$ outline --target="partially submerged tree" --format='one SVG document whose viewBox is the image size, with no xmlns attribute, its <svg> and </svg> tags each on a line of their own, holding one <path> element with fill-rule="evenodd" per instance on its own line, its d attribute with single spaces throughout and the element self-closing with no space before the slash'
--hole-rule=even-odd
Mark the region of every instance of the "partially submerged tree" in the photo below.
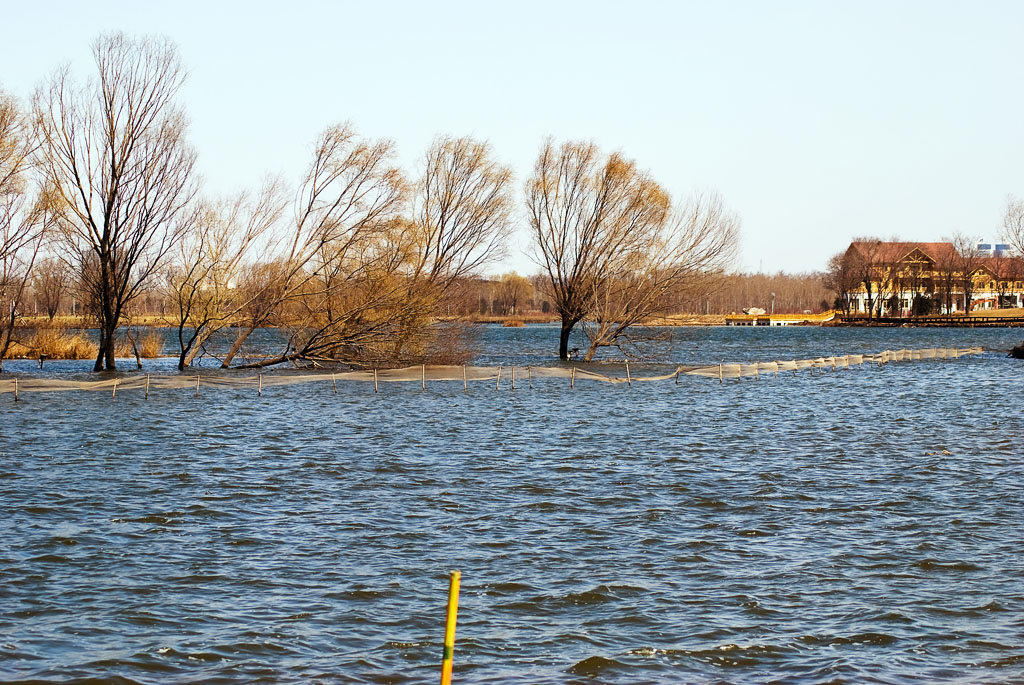
<svg viewBox="0 0 1024 685">
<path fill-rule="evenodd" d="M 4 358 L 13 343 L 19 320 L 23 314 L 22 309 L 30 281 L 33 265 L 40 251 L 49 219 L 49 212 L 43 199 L 30 208 L 21 208 L 10 223 L 4 217 L 0 219 L 0 304 L 3 308 L 0 312 L 0 361 Z M 0 212 L 6 212 L 7 207 L 0 207 Z"/>
<path fill-rule="evenodd" d="M 52 219 L 51 198 L 46 192 L 39 192 L 34 198 L 30 190 L 30 183 L 27 177 L 30 166 L 31 140 L 23 114 L 13 98 L 0 93 L 0 367 L 12 343 L 34 263 L 40 250 L 47 226 Z"/>
<path fill-rule="evenodd" d="M 27 201 L 29 184 L 27 174 L 30 167 L 31 142 L 27 122 L 16 100 L 0 91 L 0 226 L 4 231 L 0 244 L 0 259 L 22 248 L 25 236 L 21 219 Z"/>
<path fill-rule="evenodd" d="M 165 39 L 131 39 L 120 33 L 101 37 L 93 47 L 98 78 L 77 89 L 67 68 L 57 72 L 34 96 L 34 118 L 40 145 L 40 167 L 61 201 L 61 237 L 66 253 L 81 277 L 91 312 L 96 318 L 100 333 L 99 351 L 93 370 L 115 369 L 115 334 L 127 305 L 139 294 L 194 215 L 188 209 L 196 191 L 192 178 L 195 154 L 185 141 L 186 119 L 173 100 L 185 76 L 175 47 Z"/>
<path fill-rule="evenodd" d="M 247 339 L 258 328 L 271 322 L 286 310 L 293 324 L 287 347 L 280 355 L 258 362 L 264 366 L 313 356 L 332 349 L 331 342 L 320 342 L 339 328 L 337 291 L 347 281 L 356 285 L 364 275 L 377 274 L 376 265 L 391 263 L 388 247 L 392 241 L 403 241 L 394 224 L 405 197 L 406 187 L 400 170 L 392 164 L 393 148 L 391 142 L 362 140 L 348 125 L 329 127 L 318 139 L 310 166 L 295 201 L 295 224 L 273 248 L 266 251 L 264 262 L 248 269 L 242 279 L 245 318 L 239 333 L 221 364 L 230 367 Z M 327 320 L 311 321 L 307 315 L 322 306 Z M 387 293 L 377 290 L 372 295 L 382 297 Z"/>
<path fill-rule="evenodd" d="M 582 321 L 589 346 L 582 359 L 591 361 L 599 348 L 615 346 L 627 355 L 635 343 L 649 338 L 649 333 L 636 334 L 637 327 L 655 316 L 673 311 L 679 304 L 709 290 L 709 282 L 717 277 L 733 260 L 738 236 L 738 220 L 726 211 L 720 197 L 713 195 L 697 195 L 680 207 L 655 214 L 655 222 L 634 224 L 633 229 L 643 237 L 608 263 L 615 271 L 604 273 L 596 284 L 593 311 Z"/>
<path fill-rule="evenodd" d="M 718 199 L 673 213 L 668 193 L 633 162 L 616 153 L 604 156 L 593 143 L 569 142 L 557 146 L 551 139 L 544 143 L 526 187 L 526 201 L 537 261 L 546 272 L 552 304 L 560 316 L 559 358 L 568 359 L 570 335 L 577 324 L 591 317 L 589 358 L 598 347 L 617 344 L 629 327 L 662 310 L 671 291 L 726 262 L 735 242 L 735 221 L 723 212 Z"/>
<path fill-rule="evenodd" d="M 441 138 L 428 150 L 423 176 L 412 191 L 411 218 L 404 216 L 406 186 L 399 171 L 389 165 L 390 145 L 364 147 L 373 154 L 337 155 L 350 171 L 363 178 L 359 184 L 338 184 L 333 192 L 317 181 L 318 169 L 330 169 L 331 163 L 316 162 L 301 197 L 308 198 L 315 188 L 323 187 L 322 198 L 334 197 L 326 214 L 310 217 L 300 211 L 300 223 L 306 220 L 330 230 L 314 230 L 316 248 L 297 270 L 291 257 L 282 261 L 282 277 L 277 280 L 280 297 L 269 299 L 290 330 L 287 348 L 279 355 L 254 362 L 260 366 L 299 360 L 316 363 L 354 362 L 392 364 L 424 359 L 430 352 L 436 329 L 430 325 L 446 295 L 477 269 L 502 253 L 510 227 L 509 169 L 493 161 L 486 145 L 467 138 Z M 346 131 L 349 138 L 345 145 L 367 146 Z M 312 207 L 317 203 L 304 202 L 302 207 Z M 354 211 L 337 211 L 348 206 Z"/>
<path fill-rule="evenodd" d="M 435 141 L 427 152 L 424 171 L 414 190 L 412 216 L 416 232 L 413 279 L 425 278 L 436 289 L 443 292 L 456 280 L 467 276 L 505 254 L 512 225 L 511 168 L 492 160 L 488 144 L 468 138 L 442 137 Z"/>
<path fill-rule="evenodd" d="M 252 299 L 269 294 L 261 286 L 249 291 L 238 287 L 245 270 L 255 263 L 255 251 L 268 245 L 263 239 L 278 219 L 283 209 L 278 183 L 270 180 L 255 198 L 242 193 L 231 199 L 202 204 L 192 230 L 180 237 L 171 255 L 172 262 L 165 273 L 165 292 L 173 304 L 178 348 L 178 369 L 182 370 L 191 365 L 208 340 L 251 308 L 259 309 L 259 304 Z"/>
<path fill-rule="evenodd" d="M 526 182 L 526 203 L 537 261 L 547 274 L 553 306 L 561 318 L 559 353 L 561 359 L 569 359 L 569 342 L 572 331 L 593 309 L 601 275 L 614 273 L 614 263 L 622 251 L 629 251 L 636 234 L 631 231 L 631 207 L 642 210 L 643 200 L 655 199 L 654 206 L 646 209 L 656 215 L 666 212 L 667 202 L 659 203 L 657 195 L 647 191 L 653 182 L 635 169 L 635 165 L 616 154 L 604 158 L 594 143 L 568 142 L 558 146 L 550 138 L 542 147 L 531 176 Z M 643 220 L 645 213 L 641 210 L 635 220 Z"/>
</svg>

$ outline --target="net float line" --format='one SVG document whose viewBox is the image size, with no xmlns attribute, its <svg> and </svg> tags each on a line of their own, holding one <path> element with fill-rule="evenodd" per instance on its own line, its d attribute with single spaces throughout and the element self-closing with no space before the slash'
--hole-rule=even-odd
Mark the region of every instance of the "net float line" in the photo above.
<svg viewBox="0 0 1024 685">
<path fill-rule="evenodd" d="M 760 380 L 762 376 L 778 377 L 780 373 L 807 371 L 812 373 L 837 372 L 868 364 L 880 366 L 888 363 L 961 358 L 981 354 L 984 348 L 975 346 L 964 348 L 937 348 L 889 350 L 868 354 L 855 354 L 796 360 L 692 365 L 679 365 L 665 373 L 654 375 L 636 375 L 635 368 L 627 368 L 624 376 L 602 373 L 588 366 L 580 365 L 519 367 L 520 376 L 527 375 L 531 387 L 535 379 L 565 379 L 571 389 L 581 380 L 632 386 L 636 383 L 672 380 L 677 383 L 680 375 L 698 376 L 719 381 L 751 377 Z M 212 389 L 249 389 L 260 396 L 268 388 L 306 383 L 325 382 L 336 388 L 339 382 L 363 382 L 375 392 L 379 383 L 417 382 L 425 390 L 428 382 L 442 381 L 461 382 L 466 389 L 473 382 L 492 382 L 496 387 L 512 387 L 515 369 L 508 366 L 417 366 L 407 368 L 320 372 L 291 371 L 242 375 L 229 371 L 219 373 L 208 371 L 201 377 L 202 387 Z M 96 380 L 82 380 L 25 376 L 0 379 L 0 394 L 13 393 L 19 398 L 27 393 L 71 391 L 105 391 L 114 396 L 117 391 L 145 390 L 147 397 L 162 390 L 191 389 L 196 398 L 199 394 L 200 374 L 183 373 L 172 375 L 128 375 Z"/>
</svg>

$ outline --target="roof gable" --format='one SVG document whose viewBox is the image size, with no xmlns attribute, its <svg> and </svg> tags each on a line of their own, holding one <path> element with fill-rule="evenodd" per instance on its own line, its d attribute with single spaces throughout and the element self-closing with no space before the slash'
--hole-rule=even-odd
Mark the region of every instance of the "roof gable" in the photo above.
<svg viewBox="0 0 1024 685">
<path fill-rule="evenodd" d="M 906 260 L 913 255 L 917 258 L 925 258 L 934 263 L 951 260 L 957 256 L 955 248 L 951 242 L 918 242 L 884 241 L 871 242 L 867 241 L 853 241 L 849 249 L 855 250 L 865 259 L 870 261 L 874 264 L 891 264 Z"/>
</svg>

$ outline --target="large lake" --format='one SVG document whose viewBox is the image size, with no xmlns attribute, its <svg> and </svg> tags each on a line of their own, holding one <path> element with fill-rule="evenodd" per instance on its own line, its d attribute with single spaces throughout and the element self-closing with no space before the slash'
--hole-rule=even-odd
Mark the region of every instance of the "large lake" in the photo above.
<svg viewBox="0 0 1024 685">
<path fill-rule="evenodd" d="M 720 382 L 696 377 L 630 386 L 539 378 L 533 388 L 453 383 L 386 383 L 376 395 L 366 383 L 275 385 L 259 397 L 249 388 L 161 391 L 144 400 L 140 391 L 94 392 L 0 393 L 0 680 L 93 678 L 126 682 L 437 682 L 449 569 L 463 572 L 455 661 L 456 682 L 832 682 L 1011 681 L 1024 679 L 1024 363 L 1004 356 L 1024 335 L 1019 329 L 676 329 L 661 361 L 679 363 L 787 360 L 905 348 L 985 346 L 990 351 L 968 359 L 923 361 Z M 555 365 L 556 327 L 480 328 L 478 364 Z M 88 362 L 7 362 L 1 378 L 64 374 L 87 379 Z M 173 361 L 155 360 L 145 370 L 172 373 Z M 636 364 L 634 375 L 666 368 Z"/>
</svg>

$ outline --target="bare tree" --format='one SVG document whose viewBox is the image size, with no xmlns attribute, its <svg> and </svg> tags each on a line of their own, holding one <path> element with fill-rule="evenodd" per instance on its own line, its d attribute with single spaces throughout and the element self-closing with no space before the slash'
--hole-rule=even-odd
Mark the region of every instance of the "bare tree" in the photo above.
<svg viewBox="0 0 1024 685">
<path fill-rule="evenodd" d="M 26 177 L 30 166 L 31 144 L 27 122 L 16 100 L 0 91 L 0 227 L 4 231 L 0 249 L 0 258 L 4 258 L 7 254 L 21 249 L 26 237 L 23 228 L 22 213 L 28 200 L 28 181 Z"/>
<path fill-rule="evenodd" d="M 893 237 L 879 245 L 874 258 L 872 271 L 874 275 L 876 291 L 876 311 L 878 316 L 900 317 L 902 313 L 901 306 L 901 269 L 903 260 L 909 249 L 905 243 L 897 238 Z"/>
<path fill-rule="evenodd" d="M 4 306 L 0 314 L 0 361 L 6 355 L 14 338 L 18 323 L 22 315 L 21 307 L 30 281 L 33 265 L 40 251 L 50 217 L 44 200 L 40 200 L 31 209 L 23 211 L 13 222 L 0 221 L 0 247 L 4 248 L 0 254 L 0 305 Z"/>
<path fill-rule="evenodd" d="M 1024 259 L 1024 201 L 1010 195 L 1007 199 L 1007 205 L 1003 220 L 1004 238 L 1012 247 L 1016 256 Z"/>
<path fill-rule="evenodd" d="M 437 347 L 430 342 L 439 330 L 430 325 L 449 292 L 455 291 L 468 276 L 502 252 L 510 228 L 509 169 L 491 160 L 487 145 L 468 139 L 441 138 L 428 150 L 423 178 L 414 186 L 410 217 L 402 216 L 407 188 L 400 171 L 390 165 L 390 143 L 364 143 L 345 126 L 329 130 L 318 146 L 314 162 L 299 197 L 297 230 L 284 257 L 276 261 L 272 272 L 261 270 L 251 273 L 265 284 L 248 290 L 259 293 L 250 323 L 224 361 L 227 366 L 252 328 L 274 315 L 286 324 L 290 338 L 281 354 L 257 360 L 256 367 L 298 360 L 309 363 L 368 362 L 387 364 L 422 358 Z"/>
<path fill-rule="evenodd" d="M 668 196 L 631 162 L 616 154 L 604 157 L 593 143 L 568 142 L 558 146 L 549 138 L 541 149 L 532 175 L 526 182 L 526 201 L 537 261 L 547 274 L 553 306 L 561 318 L 559 357 L 568 360 L 570 335 L 575 327 L 592 311 L 601 277 L 615 275 L 617 261 L 623 253 L 635 252 L 646 224 L 661 224 L 668 210 Z"/>
<path fill-rule="evenodd" d="M 423 174 L 415 189 L 413 200 L 413 220 L 417 229 L 415 278 L 424 277 L 442 292 L 455 280 L 472 274 L 482 266 L 504 255 L 512 228 L 511 169 L 493 160 L 488 144 L 471 139 L 442 137 L 435 141 L 427 152 Z"/>
<path fill-rule="evenodd" d="M 850 267 L 858 282 L 865 290 L 868 320 L 877 309 L 877 315 L 881 316 L 882 307 L 884 300 L 884 293 L 880 292 L 879 269 L 884 260 L 884 243 L 877 237 L 861 237 L 855 238 L 847 254 L 850 261 Z"/>
<path fill-rule="evenodd" d="M 665 296 L 684 279 L 700 270 L 703 256 L 714 262 L 727 255 L 730 239 L 718 240 L 734 229 L 732 222 L 717 223 L 725 214 L 701 214 L 707 207 L 673 216 L 669 194 L 631 161 L 616 153 L 604 157 L 592 143 L 568 142 L 557 147 L 550 138 L 543 146 L 526 185 L 526 201 L 537 261 L 546 272 L 553 306 L 561 318 L 559 358 L 568 359 L 570 334 L 577 324 L 602 311 L 591 330 L 591 349 L 616 342 L 627 329 L 616 326 L 612 320 L 627 314 L 635 326 L 634 314 L 656 312 L 662 308 Z"/>
<path fill-rule="evenodd" d="M 995 308 L 1015 307 L 1019 305 L 1016 295 L 1018 289 L 1016 285 L 1024 278 L 1024 260 L 1016 256 L 999 256 L 983 259 L 984 263 L 992 273 L 992 286 L 996 291 Z"/>
<path fill-rule="evenodd" d="M 115 334 L 127 304 L 137 297 L 194 215 L 187 210 L 196 192 L 192 174 L 196 155 L 184 140 L 186 120 L 173 101 L 185 75 L 175 47 L 166 40 L 153 38 L 131 39 L 120 33 L 101 37 L 92 48 L 99 78 L 80 89 L 73 85 L 68 68 L 58 71 L 34 96 L 34 110 L 42 169 L 62 201 L 61 235 L 67 254 L 79 272 L 100 331 L 99 352 L 93 369 L 115 369 Z"/>
<path fill-rule="evenodd" d="M 58 257 L 50 256 L 37 264 L 34 270 L 32 283 L 34 292 L 41 303 L 42 307 L 51 323 L 59 311 L 62 303 L 72 283 L 72 273 L 66 262 Z"/>
<path fill-rule="evenodd" d="M 10 348 L 21 313 L 22 303 L 29 283 L 33 265 L 40 251 L 46 228 L 52 221 L 52 196 L 42 190 L 34 199 L 30 194 L 29 178 L 31 143 L 27 124 L 17 102 L 0 92 L 0 371 L 2 371 L 2 360 Z"/>
<path fill-rule="evenodd" d="M 660 220 L 633 224 L 632 230 L 643 231 L 628 251 L 624 250 L 608 261 L 612 270 L 602 273 L 595 285 L 595 296 L 592 310 L 583 320 L 583 329 L 590 343 L 583 359 L 590 362 L 600 347 L 618 347 L 624 354 L 631 354 L 637 343 L 650 339 L 650 331 L 637 335 L 635 329 L 653 317 L 674 311 L 678 304 L 708 290 L 708 281 L 718 276 L 734 259 L 738 238 L 738 220 L 726 210 L 717 195 L 697 195 L 681 207 L 664 213 Z M 654 197 L 654 202 L 661 203 L 661 197 Z"/>
<path fill-rule="evenodd" d="M 252 265 L 254 249 L 267 246 L 262 239 L 279 218 L 283 209 L 278 183 L 270 180 L 256 197 L 240 194 L 232 199 L 206 203 L 200 207 L 194 230 L 181 236 L 171 256 L 172 263 L 166 271 L 165 292 L 173 304 L 179 349 L 178 369 L 182 370 L 191 365 L 208 340 L 254 305 L 259 308 L 252 298 L 268 294 L 261 288 L 247 291 L 238 287 L 245 269 Z"/>
<path fill-rule="evenodd" d="M 534 288 L 528 279 L 513 272 L 503 274 L 494 285 L 495 300 L 502 315 L 513 316 L 520 312 L 520 305 Z"/>
<path fill-rule="evenodd" d="M 934 255 L 933 278 L 933 288 L 939 303 L 940 312 L 948 315 L 952 313 L 955 305 L 954 299 L 959 286 L 959 258 L 954 246 L 949 249 L 940 250 Z"/>
<path fill-rule="evenodd" d="M 830 258 L 822 280 L 825 286 L 835 294 L 837 303 L 844 314 L 848 316 L 851 310 L 851 293 L 860 284 L 856 272 L 855 258 L 848 252 L 840 252 Z"/>
<path fill-rule="evenodd" d="M 957 282 L 963 297 L 963 310 L 965 314 L 969 314 L 972 307 L 973 295 L 976 289 L 975 284 L 975 278 L 978 270 L 983 264 L 983 255 L 978 248 L 978 240 L 976 236 L 969 236 L 962 233 L 956 233 L 950 241 L 954 245 Z"/>
<path fill-rule="evenodd" d="M 333 348 L 326 339 L 339 330 L 337 294 L 345 282 L 358 283 L 364 274 L 377 273 L 375 268 L 383 263 L 398 271 L 393 252 L 408 243 L 408 231 L 396 221 L 406 196 L 406 184 L 400 170 L 392 165 L 393 145 L 386 141 L 363 141 L 347 124 L 328 128 L 318 139 L 311 164 L 296 199 L 294 228 L 270 250 L 263 264 L 247 269 L 240 285 L 245 292 L 244 325 L 222 362 L 222 367 L 229 367 L 252 332 L 290 309 L 288 315 L 296 319 L 287 347 L 280 355 L 259 362 L 264 365 L 317 356 Z M 373 292 L 374 297 L 388 298 L 396 288 L 378 284 L 384 289 Z M 318 317 L 320 311 L 327 315 L 328 322 Z"/>
</svg>

